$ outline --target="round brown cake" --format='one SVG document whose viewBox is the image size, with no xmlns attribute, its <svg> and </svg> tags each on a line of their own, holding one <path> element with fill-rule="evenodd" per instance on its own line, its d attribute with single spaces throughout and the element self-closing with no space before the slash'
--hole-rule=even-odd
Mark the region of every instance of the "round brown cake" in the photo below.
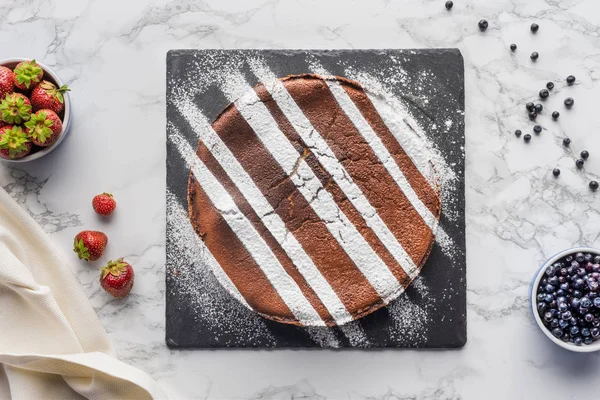
<svg viewBox="0 0 600 400">
<path fill-rule="evenodd" d="M 260 315 L 279 322 L 307 326 L 340 325 L 367 315 L 397 298 L 419 273 L 431 250 L 441 210 L 439 188 L 419 170 L 398 139 L 404 134 L 391 126 L 375 105 L 372 95 L 357 82 L 342 78 L 306 74 L 288 77 L 257 85 L 225 108 L 207 131 L 203 132 L 197 150 L 199 161 L 190 173 L 188 192 L 189 214 L 192 225 L 232 284 L 228 286 L 235 296 Z"/>
</svg>

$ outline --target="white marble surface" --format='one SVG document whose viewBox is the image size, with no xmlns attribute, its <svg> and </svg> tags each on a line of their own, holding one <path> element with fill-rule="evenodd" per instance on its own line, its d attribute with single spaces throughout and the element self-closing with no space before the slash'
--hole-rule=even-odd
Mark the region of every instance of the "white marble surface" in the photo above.
<svg viewBox="0 0 600 400">
<path fill-rule="evenodd" d="M 0 182 L 32 214 L 71 257 L 73 269 L 116 345 L 121 358 L 151 373 L 175 399 L 254 399 L 328 398 L 335 399 L 536 399 L 597 398 L 598 355 L 575 355 L 555 347 L 536 330 L 528 308 L 528 283 L 542 260 L 565 247 L 582 244 L 600 247 L 600 193 L 592 194 L 587 187 L 589 179 L 600 175 L 600 115 L 597 101 L 600 91 L 600 3 L 596 0 L 456 0 L 454 10 L 446 12 L 443 0 L 297 1 L 279 0 L 197 1 L 39 0 L 1 0 L 0 5 L 0 59 L 17 56 L 34 57 L 54 67 L 73 88 L 75 120 L 71 136 L 49 157 L 27 165 L 0 167 Z M 165 104 L 165 53 L 172 48 L 373 48 L 458 47 L 465 57 L 466 81 L 468 295 L 468 344 L 459 351 L 170 351 L 164 344 Z M 109 257 L 126 256 L 137 268 L 136 287 L 126 301 L 111 300 L 99 287 L 97 267 L 80 264 L 71 250 L 73 236 L 84 227 L 105 229 L 111 239 Z M 522 105 L 533 98 L 549 79 L 558 84 L 546 106 L 561 111 L 559 122 L 553 122 L 546 113 L 538 120 L 546 129 L 527 146 L 513 136 L 514 129 L 532 130 Z M 120 209 L 109 224 L 96 218 L 89 203 L 93 195 L 104 190 L 116 193 Z M 560 145 L 564 133 L 573 139 L 572 151 L 590 150 L 591 156 L 582 173 L 574 168 L 575 155 Z M 572 111 L 565 110 L 561 100 L 570 95 L 577 101 Z M 488 19 L 491 27 L 482 35 L 476 26 L 480 18 Z M 564 78 L 571 73 L 579 79 L 574 87 L 565 87 Z M 550 172 L 557 164 L 563 170 L 559 180 L 553 179 Z M 536 36 L 528 31 L 533 20 L 542 26 Z M 531 50 L 541 53 L 536 64 L 529 60 Z M 513 41 L 520 47 L 513 55 L 507 48 Z"/>
</svg>

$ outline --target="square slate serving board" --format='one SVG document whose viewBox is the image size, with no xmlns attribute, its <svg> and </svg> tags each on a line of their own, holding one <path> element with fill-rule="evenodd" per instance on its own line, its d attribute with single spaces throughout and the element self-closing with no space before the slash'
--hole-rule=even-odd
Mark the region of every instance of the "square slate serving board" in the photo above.
<svg viewBox="0 0 600 400">
<path fill-rule="evenodd" d="M 167 128 L 166 343 L 172 348 L 461 348 L 466 343 L 466 273 L 464 177 L 464 73 L 462 56 L 457 49 L 432 49 L 428 50 L 272 50 L 171 50 L 167 56 Z M 187 219 L 187 193 L 189 170 L 169 136 L 176 132 L 195 149 L 198 140 L 188 116 L 174 105 L 175 100 L 192 94 L 193 102 L 211 122 L 230 103 L 222 89 L 222 77 L 225 70 L 238 70 L 250 86 L 260 83 L 247 62 L 258 59 L 279 77 L 312 72 L 311 65 L 315 61 L 333 75 L 345 77 L 363 72 L 378 78 L 394 96 L 402 101 L 456 175 L 452 187 L 447 188 L 440 224 L 453 243 L 452 256 L 436 243 L 419 277 L 400 297 L 376 312 L 342 327 L 324 328 L 306 328 L 283 324 L 264 319 L 243 306 L 226 291 L 208 265 L 209 254 Z"/>
</svg>

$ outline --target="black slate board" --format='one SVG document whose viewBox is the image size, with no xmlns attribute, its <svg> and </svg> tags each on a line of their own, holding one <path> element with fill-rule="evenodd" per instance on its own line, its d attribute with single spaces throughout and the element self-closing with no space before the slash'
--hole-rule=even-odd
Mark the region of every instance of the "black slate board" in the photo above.
<svg viewBox="0 0 600 400">
<path fill-rule="evenodd" d="M 460 348 L 466 343 L 466 272 L 464 178 L 464 72 L 462 56 L 457 49 L 432 49 L 428 50 L 298 50 L 171 50 L 167 56 L 167 136 L 176 130 L 195 148 L 198 140 L 190 125 L 172 103 L 190 84 L 196 91 L 194 102 L 211 122 L 229 102 L 214 79 L 224 68 L 239 70 L 251 86 L 259 83 L 246 62 L 249 58 L 261 58 L 278 77 L 310 72 L 309 60 L 316 60 L 333 75 L 344 76 L 348 68 L 384 77 L 394 95 L 402 100 L 453 169 L 458 178 L 450 194 L 452 201 L 445 204 L 440 225 L 455 243 L 454 257 L 450 258 L 435 245 L 417 283 L 413 283 L 401 297 L 383 308 L 343 328 L 301 328 L 269 321 L 254 314 L 231 297 L 211 273 L 203 260 L 201 245 L 192 239 L 181 217 L 187 208 L 187 180 L 189 171 L 172 143 L 167 140 L 167 198 L 166 343 L 173 348 L 241 348 L 246 347 L 285 348 L 355 347 L 378 348 Z M 453 123 L 448 129 L 438 129 L 449 120 Z M 400 312 L 400 319 L 391 315 L 406 308 L 409 312 Z"/>
</svg>

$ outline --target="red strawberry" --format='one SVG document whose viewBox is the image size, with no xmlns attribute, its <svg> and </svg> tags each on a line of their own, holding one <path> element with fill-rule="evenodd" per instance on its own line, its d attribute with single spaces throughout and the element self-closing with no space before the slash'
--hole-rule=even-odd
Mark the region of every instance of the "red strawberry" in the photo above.
<svg viewBox="0 0 600 400">
<path fill-rule="evenodd" d="M 34 110 L 45 109 L 50 109 L 58 114 L 64 109 L 64 93 L 70 90 L 66 84 L 58 88 L 52 83 L 44 80 L 34 88 L 31 94 L 31 100 Z"/>
<path fill-rule="evenodd" d="M 14 75 L 13 71 L 6 67 L 0 65 L 0 98 L 4 98 L 6 94 L 10 93 L 14 91 Z"/>
<path fill-rule="evenodd" d="M 49 110 L 40 110 L 32 115 L 29 121 L 25 123 L 26 131 L 27 135 L 32 142 L 37 145 L 43 147 L 47 147 L 53 145 L 59 139 L 62 129 L 62 123 L 56 112 Z"/>
<path fill-rule="evenodd" d="M 102 268 L 101 272 L 100 281 L 102 288 L 114 297 L 121 299 L 127 296 L 131 290 L 134 282 L 134 271 L 131 265 L 121 258 L 115 261 L 109 261 L 107 265 Z"/>
<path fill-rule="evenodd" d="M 100 258 L 107 244 L 108 240 L 107 236 L 103 232 L 97 231 L 82 231 L 75 236 L 74 243 L 74 252 L 76 252 L 79 258 L 88 261 L 94 261 Z"/>
<path fill-rule="evenodd" d="M 18 93 L 10 93 L 5 96 L 5 98 L 0 101 L 0 118 L 5 122 L 9 124 L 20 124 L 25 121 L 28 121 L 31 115 L 31 104 L 28 98 L 22 94 Z"/>
<path fill-rule="evenodd" d="M 25 61 L 18 64 L 17 65 L 14 70 L 14 77 L 13 81 L 15 86 L 19 89 L 25 91 L 31 89 L 41 81 L 44 73 L 42 67 L 34 60 L 29 61 Z"/>
<path fill-rule="evenodd" d="M 99 215 L 107 216 L 113 213 L 117 205 L 115 200 L 112 194 L 105 192 L 94 197 L 92 203 L 93 208 Z"/>
<path fill-rule="evenodd" d="M 31 151 L 32 145 L 27 136 L 20 126 L 6 125 L 0 129 L 0 157 L 6 159 L 18 159 L 24 157 Z"/>
</svg>

